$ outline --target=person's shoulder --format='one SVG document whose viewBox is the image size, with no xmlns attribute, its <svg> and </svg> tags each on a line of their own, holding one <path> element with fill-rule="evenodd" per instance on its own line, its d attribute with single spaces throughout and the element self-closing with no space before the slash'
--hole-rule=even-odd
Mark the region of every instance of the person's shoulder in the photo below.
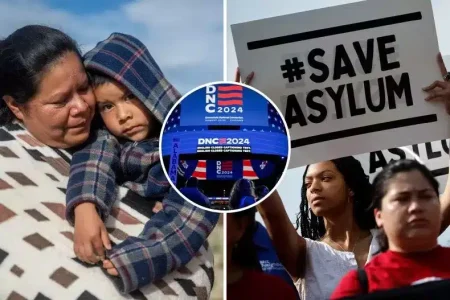
<svg viewBox="0 0 450 300">
<path fill-rule="evenodd" d="M 439 255 L 441 255 L 447 258 L 448 257 L 450 256 L 450 247 L 446 247 L 444 246 L 438 245 L 438 249 L 437 249 L 439 253 Z"/>
<path fill-rule="evenodd" d="M 358 275 L 358 271 L 356 270 L 351 270 L 345 275 L 343 277 L 333 292 L 330 298 L 331 299 L 340 299 L 344 297 L 347 297 L 357 295 L 361 293 L 361 286 L 359 282 Z"/>
<path fill-rule="evenodd" d="M 369 271 L 373 270 L 371 269 L 376 269 L 387 264 L 391 264 L 389 263 L 394 259 L 389 251 L 384 251 L 386 252 L 380 252 L 373 256 L 370 260 L 365 266 L 365 269 Z"/>
<path fill-rule="evenodd" d="M 450 251 L 450 247 L 449 247 L 438 245 L 437 248 L 441 250 L 440 251 L 446 252 Z"/>
</svg>

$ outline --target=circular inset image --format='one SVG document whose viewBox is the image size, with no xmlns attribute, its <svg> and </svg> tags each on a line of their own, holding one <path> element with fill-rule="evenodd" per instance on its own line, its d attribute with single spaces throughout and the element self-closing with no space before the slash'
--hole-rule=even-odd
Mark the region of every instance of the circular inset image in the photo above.
<svg viewBox="0 0 450 300">
<path fill-rule="evenodd" d="M 181 98 L 171 110 L 164 123 L 160 140 L 160 155 L 163 161 L 163 170 L 172 186 L 187 200 L 205 209 L 217 212 L 230 211 L 239 211 L 253 206 L 267 197 L 276 187 L 286 171 L 290 155 L 290 140 L 286 124 L 279 110 L 264 94 L 253 88 L 239 83 L 223 82 L 214 82 L 196 88 Z"/>
</svg>

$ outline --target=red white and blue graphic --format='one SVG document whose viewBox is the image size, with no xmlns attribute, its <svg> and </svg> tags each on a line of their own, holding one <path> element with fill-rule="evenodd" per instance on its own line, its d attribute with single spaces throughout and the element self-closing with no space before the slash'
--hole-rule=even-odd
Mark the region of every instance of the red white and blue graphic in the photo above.
<svg viewBox="0 0 450 300">
<path fill-rule="evenodd" d="M 219 145 L 222 145 L 227 144 L 227 139 L 225 138 L 219 138 Z"/>
<path fill-rule="evenodd" d="M 196 90 L 183 100 L 181 104 L 180 126 L 187 126 L 233 125 L 244 126 L 267 126 L 267 120 L 260 118 L 261 114 L 265 114 L 266 108 L 266 101 L 257 100 L 263 97 L 253 90 L 234 84 L 212 84 Z"/>
<path fill-rule="evenodd" d="M 272 175 L 276 167 L 274 162 L 267 160 L 250 159 L 220 160 L 201 160 L 180 160 L 180 163 L 178 167 L 178 172 L 183 178 L 187 179 L 191 177 L 195 177 L 200 180 L 236 180 L 242 178 L 253 180 L 264 179 Z"/>
<path fill-rule="evenodd" d="M 220 160 L 216 161 L 216 174 L 215 174 L 217 178 L 226 179 L 233 179 L 233 162 L 232 160 L 228 160 L 222 161 L 223 160 Z"/>
</svg>

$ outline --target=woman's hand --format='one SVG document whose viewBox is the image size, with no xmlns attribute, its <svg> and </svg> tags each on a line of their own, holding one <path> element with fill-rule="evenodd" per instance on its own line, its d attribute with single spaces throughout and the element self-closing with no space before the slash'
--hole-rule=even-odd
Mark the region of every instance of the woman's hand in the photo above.
<svg viewBox="0 0 450 300">
<path fill-rule="evenodd" d="M 444 102 L 446 109 L 447 113 L 450 114 L 450 82 L 445 80 L 443 81 L 436 81 L 427 87 L 423 88 L 423 90 L 430 94 L 425 100 L 428 101 L 440 101 Z M 447 70 L 443 61 L 442 55 L 439 52 L 437 59 L 438 65 L 442 76 L 445 77 L 447 74 Z"/>
<path fill-rule="evenodd" d="M 249 85 L 250 85 L 252 80 L 254 76 L 254 72 L 251 72 L 247 77 L 243 83 Z M 241 82 L 241 78 L 240 69 L 238 68 L 236 69 L 235 78 L 234 82 Z"/>
<path fill-rule="evenodd" d="M 75 219 L 74 242 L 74 252 L 79 259 L 85 262 L 93 264 L 105 259 L 105 248 L 109 250 L 111 249 L 111 245 L 106 228 L 97 212 L 94 204 L 90 203 L 82 203 L 75 208 Z"/>
</svg>

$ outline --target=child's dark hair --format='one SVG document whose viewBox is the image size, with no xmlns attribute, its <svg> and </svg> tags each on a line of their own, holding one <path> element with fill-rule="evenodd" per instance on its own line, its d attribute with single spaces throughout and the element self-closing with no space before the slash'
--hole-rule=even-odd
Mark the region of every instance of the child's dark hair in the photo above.
<svg viewBox="0 0 450 300">
<path fill-rule="evenodd" d="M 372 186 L 359 161 L 353 157 L 349 156 L 331 160 L 342 175 L 346 184 L 354 193 L 353 204 L 353 214 L 356 224 L 363 230 L 369 230 L 376 227 L 375 219 L 372 210 L 369 210 L 371 202 Z M 306 175 L 309 167 L 308 165 L 303 176 L 303 184 L 301 190 L 301 196 L 300 211 L 297 215 L 296 224 L 296 229 L 301 229 L 301 236 L 315 240 L 317 240 L 324 236 L 326 230 L 324 224 L 323 217 L 317 217 L 310 211 L 307 199 L 307 188 L 305 182 Z"/>
<path fill-rule="evenodd" d="M 371 206 L 371 212 L 375 209 L 382 210 L 382 201 L 388 190 L 387 190 L 389 181 L 399 173 L 415 171 L 419 171 L 432 187 L 438 196 L 439 194 L 439 184 L 427 167 L 415 160 L 405 159 L 393 161 L 386 165 L 383 169 L 375 178 L 373 182 L 373 194 Z M 388 248 L 388 243 L 387 238 L 382 229 L 378 237 L 380 248 L 380 252 L 385 252 Z"/>
<path fill-rule="evenodd" d="M 97 71 L 87 69 L 87 73 L 91 86 L 94 88 L 96 88 L 102 85 L 107 83 L 111 83 L 115 82 L 115 80 L 109 76 Z"/>
<path fill-rule="evenodd" d="M 12 97 L 16 103 L 23 105 L 27 103 L 37 92 L 44 74 L 52 65 L 68 53 L 75 53 L 80 59 L 81 64 L 82 58 L 76 42 L 67 35 L 59 30 L 41 25 L 27 25 L 15 31 L 5 39 L 0 42 L 0 111 L 6 107 L 1 97 L 8 95 Z M 13 119 L 13 113 L 6 109 L 6 117 L 0 121 L 0 125 L 8 123 Z"/>
<path fill-rule="evenodd" d="M 93 89 L 108 83 L 119 83 L 115 79 L 101 72 L 94 70 L 88 69 L 86 70 L 88 77 L 89 81 Z M 159 136 L 159 134 L 162 128 L 162 123 L 158 122 L 159 121 L 154 121 L 152 128 L 152 132 L 148 134 L 150 134 L 150 136 Z M 93 124 L 103 124 L 103 122 L 98 112 L 98 110 L 93 121 Z"/>
<path fill-rule="evenodd" d="M 256 209 L 253 207 L 243 211 L 237 212 L 232 214 L 234 218 L 248 218 L 248 224 L 243 235 L 233 248 L 231 257 L 232 261 L 240 266 L 240 267 L 253 270 L 260 271 L 262 270 L 259 261 L 255 245 L 253 241 L 253 236 L 256 229 L 256 223 L 255 219 Z"/>
<path fill-rule="evenodd" d="M 243 197 L 248 196 L 252 197 L 256 199 L 256 197 L 254 183 L 250 180 L 242 178 L 236 181 L 231 189 L 229 202 L 232 209 L 238 209 L 239 207 L 240 202 Z"/>
</svg>

